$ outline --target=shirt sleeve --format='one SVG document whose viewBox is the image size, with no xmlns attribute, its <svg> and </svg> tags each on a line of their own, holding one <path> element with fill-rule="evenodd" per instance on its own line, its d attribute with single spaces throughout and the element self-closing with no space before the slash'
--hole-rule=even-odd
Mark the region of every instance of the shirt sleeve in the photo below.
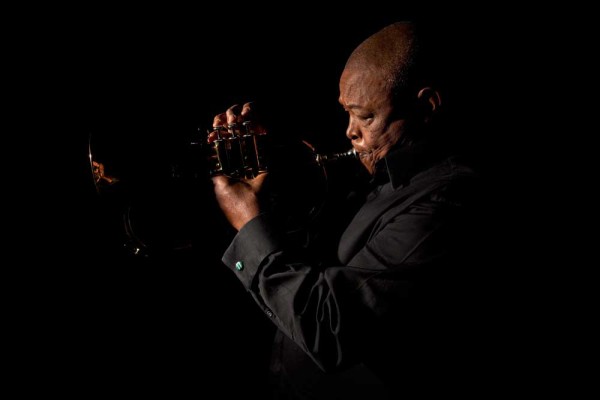
<svg viewBox="0 0 600 400">
<path fill-rule="evenodd" d="M 402 324 L 412 312 L 413 306 L 434 291 L 426 289 L 422 282 L 429 281 L 448 252 L 448 245 L 456 235 L 453 226 L 461 207 L 457 202 L 449 202 L 438 194 L 435 198 L 430 196 L 418 202 L 377 229 L 347 265 L 321 265 L 318 259 L 312 259 L 306 251 L 298 251 L 286 247 L 265 215 L 258 216 L 240 230 L 223 257 L 223 262 L 232 269 L 263 310 L 282 331 L 308 354 L 322 370 L 331 370 L 355 362 L 366 351 L 365 344 L 372 343 L 382 320 L 393 319 L 395 324 Z"/>
<path fill-rule="evenodd" d="M 245 224 L 235 237 L 222 258 L 223 263 L 236 273 L 238 277 L 247 290 L 249 290 L 257 272 L 265 259 L 273 253 L 282 247 L 281 238 L 276 230 L 272 228 L 274 226 L 267 215 L 261 214 Z"/>
</svg>

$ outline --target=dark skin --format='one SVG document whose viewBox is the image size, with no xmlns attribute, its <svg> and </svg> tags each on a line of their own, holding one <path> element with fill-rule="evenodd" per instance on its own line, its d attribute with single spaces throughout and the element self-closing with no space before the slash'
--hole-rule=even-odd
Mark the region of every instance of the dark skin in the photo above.
<svg viewBox="0 0 600 400">
<path fill-rule="evenodd" d="M 349 114 L 349 122 L 346 134 L 359 154 L 363 165 L 372 174 L 377 161 L 381 160 L 388 152 L 406 133 L 407 119 L 412 117 L 398 111 L 384 80 L 379 72 L 363 68 L 364 64 L 349 61 L 341 76 L 339 102 Z M 225 176 L 214 176 L 213 181 L 216 198 L 230 224 L 238 231 L 261 212 L 259 195 L 267 174 L 265 173 L 253 179 L 231 179 Z M 213 126 L 237 123 L 252 119 L 252 103 L 246 103 L 241 108 L 237 105 L 231 107 L 224 113 L 215 116 Z M 414 94 L 414 101 L 425 105 L 427 112 L 419 117 L 422 124 L 427 123 L 428 115 L 436 110 L 440 103 L 439 94 L 430 88 L 423 88 Z M 212 142 L 216 137 L 215 131 L 209 135 L 208 141 Z"/>
<path fill-rule="evenodd" d="M 372 175 L 374 171 L 375 163 L 384 157 L 392 146 L 403 136 L 405 120 L 393 117 L 395 109 L 391 96 L 385 85 L 385 81 L 379 77 L 377 72 L 360 69 L 351 64 L 344 69 L 340 81 L 340 91 L 339 102 L 349 116 L 349 120 L 346 135 L 358 153 L 362 163 Z"/>
</svg>

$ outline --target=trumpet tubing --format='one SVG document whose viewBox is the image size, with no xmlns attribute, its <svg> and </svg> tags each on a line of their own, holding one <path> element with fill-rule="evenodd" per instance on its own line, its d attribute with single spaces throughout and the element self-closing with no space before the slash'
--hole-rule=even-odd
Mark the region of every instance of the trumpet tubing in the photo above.
<svg viewBox="0 0 600 400">
<path fill-rule="evenodd" d="M 232 124 L 227 127 L 228 134 L 224 134 L 225 127 L 221 126 L 214 127 L 217 137 L 211 144 L 213 152 L 210 161 L 209 168 L 211 176 L 220 175 L 225 175 L 236 178 L 251 178 L 255 177 L 259 174 L 267 171 L 267 168 L 264 156 L 264 134 L 257 134 L 254 130 L 250 121 L 245 121 L 240 129 L 239 124 Z"/>
<path fill-rule="evenodd" d="M 269 171 L 269 165 L 269 151 L 276 151 L 272 148 L 268 150 L 267 134 L 255 132 L 251 121 L 246 121 L 241 125 L 235 124 L 213 127 L 216 137 L 210 144 L 211 151 L 208 157 L 209 161 L 209 172 L 211 176 L 224 175 L 234 178 L 253 178 L 260 174 Z M 311 147 L 305 143 L 312 153 L 311 162 L 323 167 L 330 162 L 352 159 L 359 159 L 358 154 L 354 148 L 344 152 L 325 154 L 316 153 Z M 285 153 L 277 155 L 285 157 L 286 153 L 292 150 L 283 146 L 277 151 Z"/>
<path fill-rule="evenodd" d="M 345 152 L 326 154 L 316 154 L 316 161 L 320 164 L 325 164 L 328 162 L 351 159 L 360 159 L 356 149 L 353 148 Z"/>
</svg>

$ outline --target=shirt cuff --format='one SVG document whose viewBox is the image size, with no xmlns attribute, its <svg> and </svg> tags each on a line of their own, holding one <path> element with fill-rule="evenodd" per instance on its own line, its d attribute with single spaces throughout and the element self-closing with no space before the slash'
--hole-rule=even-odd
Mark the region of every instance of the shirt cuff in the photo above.
<svg viewBox="0 0 600 400">
<path fill-rule="evenodd" d="M 274 252 L 281 248 L 281 239 L 279 239 L 275 229 L 265 214 L 261 214 L 251 220 L 239 231 L 222 257 L 222 262 L 229 268 L 234 271 L 246 289 L 249 290 L 252 284 L 254 277 L 259 270 L 264 259 Z"/>
</svg>

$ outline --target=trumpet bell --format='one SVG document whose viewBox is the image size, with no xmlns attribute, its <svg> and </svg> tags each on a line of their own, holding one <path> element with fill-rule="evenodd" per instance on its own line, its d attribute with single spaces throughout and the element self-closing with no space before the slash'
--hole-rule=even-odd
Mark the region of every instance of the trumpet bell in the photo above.
<svg viewBox="0 0 600 400">
<path fill-rule="evenodd" d="M 268 172 L 263 201 L 287 233 L 300 234 L 317 216 L 327 196 L 327 176 L 324 165 L 318 161 L 312 147 L 300 141 L 263 140 L 262 136 L 254 149 L 260 149 L 260 156 L 253 165 L 244 155 L 221 154 L 222 158 L 243 160 L 243 169 L 217 169 L 215 165 L 215 147 L 207 144 L 192 147 L 189 140 L 180 142 L 168 157 L 161 153 L 162 148 L 135 140 L 123 141 L 119 135 L 96 133 L 90 135 L 88 150 L 89 174 L 99 200 L 100 212 L 107 217 L 101 219 L 112 227 L 106 230 L 127 253 L 139 257 L 162 255 L 202 246 L 204 250 L 217 251 L 216 243 L 227 242 L 233 233 L 216 203 L 210 176 L 225 174 L 235 179 L 247 178 Z"/>
</svg>

